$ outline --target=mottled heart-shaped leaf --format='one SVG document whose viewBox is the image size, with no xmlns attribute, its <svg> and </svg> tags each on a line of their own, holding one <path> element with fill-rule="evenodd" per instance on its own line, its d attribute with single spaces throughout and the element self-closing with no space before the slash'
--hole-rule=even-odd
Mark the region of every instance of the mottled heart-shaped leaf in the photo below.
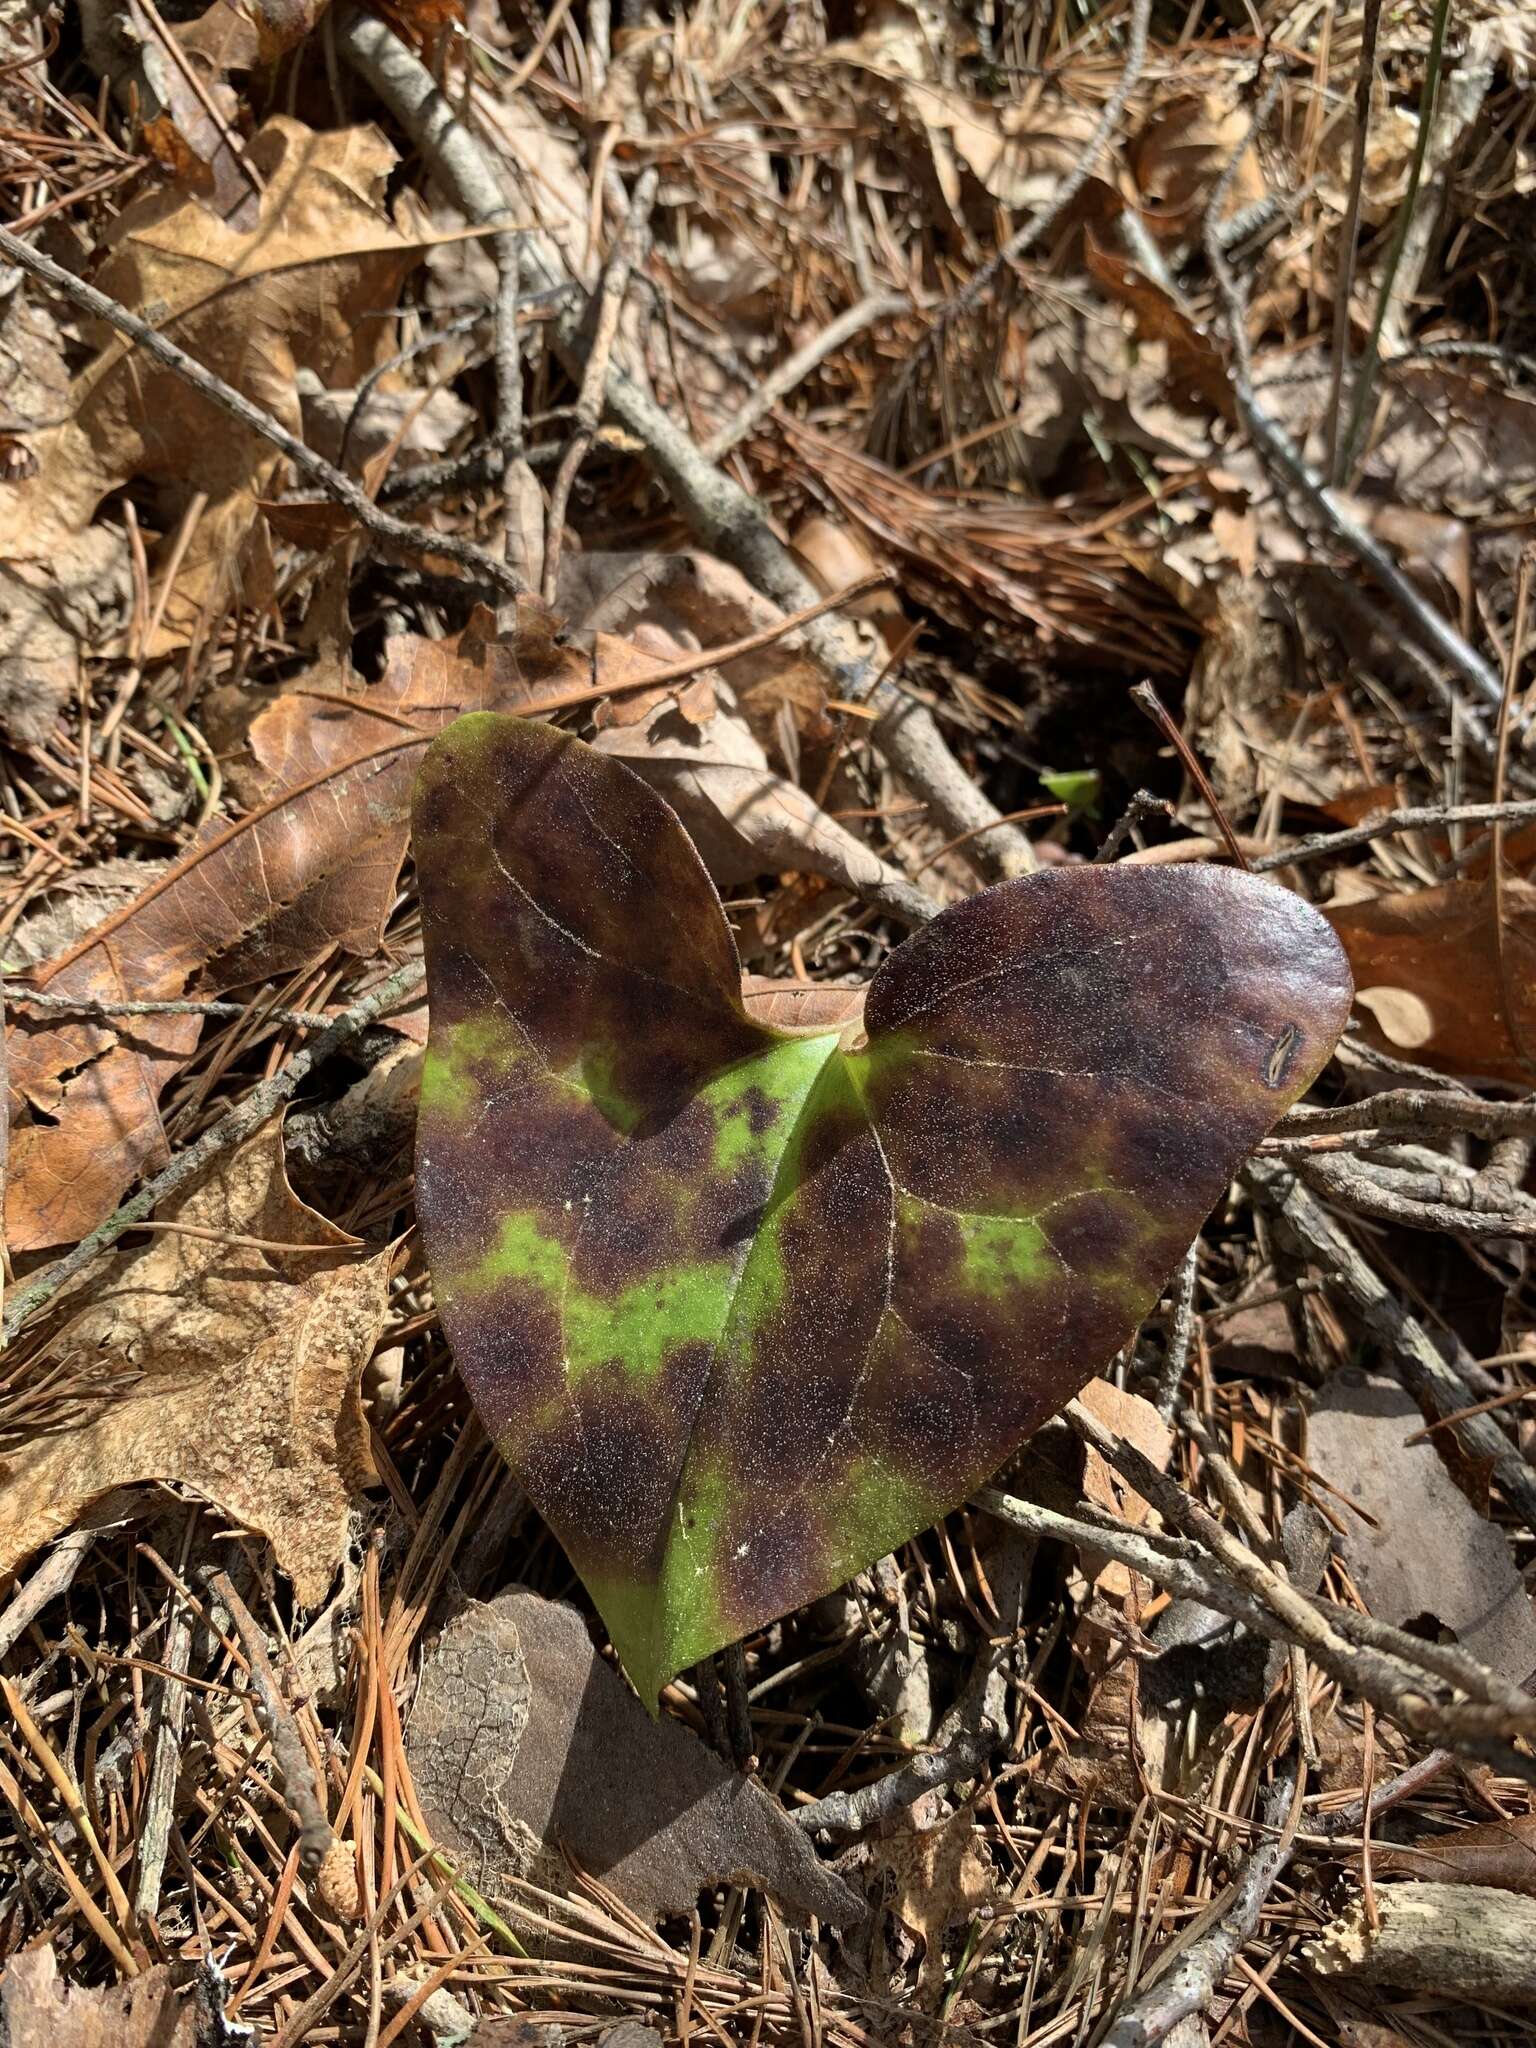
<svg viewBox="0 0 1536 2048">
<path fill-rule="evenodd" d="M 1347 1015 L 1350 979 L 1338 944 L 1321 916 L 1278 885 L 1212 866 L 1059 869 L 994 888 L 950 909 L 893 953 L 870 986 L 861 1030 L 785 1032 L 748 1018 L 737 956 L 715 891 L 673 812 L 629 770 L 548 726 L 478 713 L 451 726 L 427 752 L 414 809 L 433 1021 L 422 1086 L 417 1199 L 443 1322 L 484 1421 L 583 1576 L 646 1703 L 679 1669 L 836 1584 L 951 1510 L 1116 1352 L 1149 1308 L 1240 1160 L 1320 1070 Z"/>
</svg>

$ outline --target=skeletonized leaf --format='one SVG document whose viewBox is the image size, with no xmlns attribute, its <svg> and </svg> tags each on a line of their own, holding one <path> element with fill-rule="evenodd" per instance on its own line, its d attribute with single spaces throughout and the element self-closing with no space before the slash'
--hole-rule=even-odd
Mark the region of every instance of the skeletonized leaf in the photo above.
<svg viewBox="0 0 1536 2048">
<path fill-rule="evenodd" d="M 1145 1313 L 1240 1159 L 1316 1075 L 1347 1015 L 1349 978 L 1337 943 L 1318 914 L 1276 885 L 1214 868 L 1058 870 L 990 890 L 951 909 L 894 953 L 871 984 L 860 1030 L 789 1034 L 750 1020 L 741 1005 L 739 965 L 717 895 L 675 815 L 635 775 L 563 734 L 515 719 L 470 716 L 443 733 L 426 755 L 413 812 L 433 1011 L 419 1134 L 417 1198 L 444 1322 L 483 1417 L 581 1572 L 644 1699 L 702 1655 L 833 1586 L 956 1506 L 1118 1349 Z"/>
</svg>

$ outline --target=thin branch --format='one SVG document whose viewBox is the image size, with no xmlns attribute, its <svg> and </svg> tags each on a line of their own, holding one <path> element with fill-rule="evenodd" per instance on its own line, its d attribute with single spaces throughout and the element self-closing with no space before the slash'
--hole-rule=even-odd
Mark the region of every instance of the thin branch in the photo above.
<svg viewBox="0 0 1536 2048">
<path fill-rule="evenodd" d="M 1145 65 L 1152 0 L 1133 0 L 1125 58 L 1119 80 L 1082 152 L 1051 195 L 938 312 L 931 333 L 937 335 L 954 322 L 966 317 L 977 305 L 1002 267 L 1018 262 L 1062 216 L 1096 170 L 1100 156 L 1113 137 Z"/>
<path fill-rule="evenodd" d="M 420 528 L 381 509 L 356 482 L 313 451 L 272 416 L 111 297 L 77 277 L 10 232 L 0 228 L 0 255 L 50 285 L 82 310 L 107 323 L 250 431 L 257 433 L 281 451 L 299 471 L 311 478 L 333 499 L 343 505 L 377 541 L 415 555 L 429 554 L 454 561 L 496 587 L 516 592 L 526 587 L 501 562 L 477 545 L 456 535 Z"/>
<path fill-rule="evenodd" d="M 275 1762 L 288 1800 L 300 1823 L 298 1844 L 300 1864 L 309 1876 L 318 1871 L 335 1842 L 310 1759 L 270 1662 L 263 1634 L 226 1571 L 213 1573 L 208 1584 L 226 1606 L 244 1645 L 253 1690 L 262 1710 Z"/>
<path fill-rule="evenodd" d="M 809 1832 L 824 1830 L 845 1834 L 858 1833 L 905 1810 L 925 1792 L 980 1775 L 1004 1739 L 1004 1732 L 988 1725 L 979 1730 L 964 1730 L 949 1747 L 921 1754 L 905 1765 L 852 1791 L 836 1791 L 790 1813 L 795 1824 Z"/>
<path fill-rule="evenodd" d="M 1345 510 L 1312 471 L 1284 431 L 1261 407 L 1254 387 L 1246 327 L 1246 311 L 1222 245 L 1219 229 L 1223 187 L 1229 185 L 1241 156 L 1241 147 L 1229 162 L 1206 210 L 1204 239 L 1206 258 L 1219 295 L 1232 356 L 1230 372 L 1241 418 L 1260 457 L 1281 492 L 1295 491 L 1335 538 L 1362 565 L 1413 626 L 1422 642 L 1486 703 L 1496 707 L 1502 700 L 1502 683 L 1496 672 L 1426 600 L 1381 544 Z M 1254 117 L 1249 139 L 1260 131 L 1274 103 L 1278 88 L 1270 88 Z"/>
<path fill-rule="evenodd" d="M 1180 2020 L 1204 2011 L 1214 1998 L 1229 1967 L 1256 1930 L 1264 1906 L 1295 1854 L 1297 1825 L 1301 1814 L 1299 1757 L 1290 1758 L 1266 1797 L 1262 1826 L 1271 1832 L 1254 1847 L 1235 1876 L 1214 1923 L 1176 1952 L 1166 1968 L 1154 1963 L 1151 1978 L 1122 2008 L 1100 2041 L 1100 2048 L 1150 2048 L 1166 2039 Z"/>
<path fill-rule="evenodd" d="M 1347 852 L 1380 838 L 1418 830 L 1437 830 L 1454 823 L 1491 824 L 1536 819 L 1536 800 L 1510 801 L 1405 807 L 1380 812 L 1347 829 L 1307 836 L 1287 849 L 1253 859 L 1249 864 L 1255 872 L 1271 871 Z"/>
<path fill-rule="evenodd" d="M 804 628 L 804 648 L 827 677 L 830 696 L 865 701 L 877 712 L 872 739 L 895 773 L 927 803 L 942 829 L 955 835 L 979 826 L 996 827 L 974 843 L 986 871 L 1005 876 L 1032 872 L 1037 864 L 1029 839 L 1015 827 L 1001 827 L 1000 813 L 954 756 L 928 708 L 885 678 L 847 629 L 818 620 Z M 696 443 L 621 366 L 613 365 L 608 378 L 607 407 L 618 425 L 640 442 L 696 539 L 740 570 L 756 588 L 786 611 L 799 611 L 820 595 L 774 531 L 761 505 L 705 457 Z M 334 14 L 337 47 L 400 122 L 464 212 L 479 223 L 501 220 L 510 209 L 498 172 L 484 148 L 456 116 L 431 75 L 385 23 L 345 5 Z M 524 290 L 548 290 L 556 281 L 557 258 L 543 237 L 522 236 Z M 585 358 L 585 322 L 580 308 L 557 315 L 553 323 L 555 346 L 578 377 Z"/>
<path fill-rule="evenodd" d="M 423 962 L 409 961 L 377 987 L 331 1021 L 316 1038 L 170 1162 L 168 1166 L 87 1235 L 72 1251 L 16 1288 L 6 1307 L 0 1341 L 9 1343 L 29 1315 L 52 1299 L 60 1289 L 168 1197 L 193 1180 L 212 1159 L 244 1142 L 297 1093 L 303 1082 L 341 1047 L 363 1031 L 424 977 Z"/>
<path fill-rule="evenodd" d="M 554 603 L 563 543 L 565 517 L 576 475 L 595 436 L 605 400 L 609 366 L 632 271 L 641 259 L 660 177 L 654 165 L 637 179 L 626 216 L 619 230 L 589 304 L 591 328 L 571 436 L 551 489 L 546 523 L 542 595 L 546 603 Z"/>
<path fill-rule="evenodd" d="M 1306 1256 L 1338 1287 L 1364 1325 L 1396 1367 L 1410 1393 L 1440 1417 L 1455 1417 L 1455 1436 L 1469 1457 L 1490 1467 L 1503 1494 L 1529 1527 L 1536 1528 L 1536 1474 L 1489 1414 L 1463 1414 L 1473 1400 L 1467 1387 L 1422 1327 L 1348 1241 L 1317 1201 L 1282 1163 L 1256 1156 L 1243 1169 L 1242 1179 L 1297 1239 Z"/>
<path fill-rule="evenodd" d="M 718 463 L 745 439 L 778 403 L 793 390 L 829 356 L 875 322 L 911 310 L 911 299 L 903 293 L 876 292 L 869 294 L 832 320 L 822 331 L 779 363 L 734 415 L 703 444 L 701 454 L 705 462 Z"/>
<path fill-rule="evenodd" d="M 1326 424 L 1325 479 L 1335 487 L 1341 483 L 1339 442 L 1344 373 L 1349 354 L 1351 306 L 1358 249 L 1359 226 L 1382 0 L 1365 0 L 1357 69 L 1350 179 L 1344 219 L 1340 232 L 1338 269 L 1334 284 L 1331 375 Z"/>
</svg>

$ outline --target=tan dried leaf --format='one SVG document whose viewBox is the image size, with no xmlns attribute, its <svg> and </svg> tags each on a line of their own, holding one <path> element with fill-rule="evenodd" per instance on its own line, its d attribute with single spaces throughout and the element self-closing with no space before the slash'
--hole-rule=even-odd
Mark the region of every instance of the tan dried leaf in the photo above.
<svg viewBox="0 0 1536 2048">
<path fill-rule="evenodd" d="M 681 710 L 674 689 L 662 697 L 640 722 L 612 725 L 596 735 L 596 750 L 621 757 L 671 804 L 682 820 L 716 883 L 726 886 L 770 872 L 788 870 L 817 874 L 854 892 L 878 884 L 887 870 L 880 857 L 822 810 L 806 791 L 772 772 L 763 749 L 738 714 L 735 699 L 722 683 L 715 686 L 719 710 L 701 723 Z M 641 627 L 635 637 L 658 667 L 677 651 L 655 627 Z"/>
<path fill-rule="evenodd" d="M 247 155 L 265 182 L 259 230 L 241 235 L 185 193 L 162 189 L 130 204 L 110 230 L 96 283 L 301 436 L 297 372 L 308 367 L 328 385 L 354 384 L 389 351 L 392 329 L 377 313 L 396 301 L 403 278 L 421 256 L 421 238 L 384 211 L 384 185 L 395 155 L 374 126 L 315 135 L 293 120 L 274 116 L 248 144 Z M 158 483 L 170 531 L 198 492 L 208 495 L 151 653 L 173 648 L 235 592 L 258 597 L 270 570 L 256 500 L 274 494 L 283 458 L 114 332 L 70 388 L 68 419 L 31 438 L 39 473 L 4 493 L 0 508 L 0 560 L 65 565 L 105 495 L 138 478 Z"/>
<path fill-rule="evenodd" d="M 323 664 L 282 695 L 250 726 L 251 765 L 230 775 L 256 814 L 243 830 L 212 821 L 169 872 L 149 871 L 139 904 L 116 912 L 97 939 L 84 941 L 46 982 L 51 993 L 107 1000 L 176 1000 L 195 979 L 207 994 L 261 979 L 316 959 L 336 945 L 365 957 L 377 950 L 406 849 L 411 782 L 426 741 L 463 710 L 524 708 L 550 675 L 563 685 L 574 663 L 583 683 L 589 672 L 573 651 L 548 648 L 532 628 L 514 644 L 495 643 L 491 615 L 478 612 L 460 635 L 437 642 L 405 636 L 387 643 L 385 676 L 365 689 L 347 672 Z M 119 1026 L 33 1014 L 24 1014 L 12 1040 L 12 1105 L 41 1113 L 16 1125 L 5 1212 L 8 1242 L 17 1251 L 76 1240 L 107 1213 L 131 1178 L 169 1157 L 157 1107 L 160 1092 L 197 1043 L 201 1025 L 196 1017 L 147 1017 Z"/>
<path fill-rule="evenodd" d="M 236 1521 L 265 1534 L 305 1606 L 319 1602 L 345 1553 L 349 1509 L 356 1490 L 374 1476 L 359 1388 L 387 1309 L 388 1253 L 358 1261 L 353 1240 L 299 1200 L 286 1183 L 280 1127 L 275 1122 L 237 1153 L 214 1161 L 206 1175 L 162 1211 L 166 1229 L 144 1250 L 120 1255 L 75 1294 L 75 1313 L 55 1341 L 57 1352 L 84 1387 L 77 1424 L 26 1444 L 0 1464 L 0 1570 L 11 1573 L 93 1501 L 118 1487 L 156 1483 L 187 1487 Z"/>
<path fill-rule="evenodd" d="M 47 1945 L 19 1952 L 10 1959 L 0 1989 L 0 2036 L 10 2048 L 199 2048 L 213 2037 L 203 2024 L 208 2011 L 195 1975 L 183 1965 L 157 1964 L 127 1982 L 93 1989 L 61 1980 L 54 1951 Z"/>
<path fill-rule="evenodd" d="M 887 1908 L 925 1943 L 919 1970 L 919 1998 L 931 2008 L 942 1993 L 945 1980 L 943 1934 L 952 1923 L 993 1904 L 998 1890 L 995 1872 L 975 1847 L 974 1817 L 970 1807 L 963 1807 L 936 1827 L 900 1831 L 872 1845 L 871 1873 L 885 1878 Z"/>
</svg>

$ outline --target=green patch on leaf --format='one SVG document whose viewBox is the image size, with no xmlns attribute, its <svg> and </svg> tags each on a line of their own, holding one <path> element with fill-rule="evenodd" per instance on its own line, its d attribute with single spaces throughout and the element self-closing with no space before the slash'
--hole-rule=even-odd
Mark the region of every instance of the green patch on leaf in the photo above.
<svg viewBox="0 0 1536 2048">
<path fill-rule="evenodd" d="M 861 1048 L 759 1025 L 742 1008 L 739 965 L 716 893 L 675 815 L 626 767 L 545 726 L 479 715 L 450 727 L 426 754 L 414 810 L 432 1015 L 418 1138 L 417 1201 L 445 1330 L 482 1416 L 581 1573 L 646 1702 L 686 1665 L 836 1585 L 962 1501 L 1127 1341 L 1241 1160 L 1322 1067 L 1347 1013 L 1349 978 L 1332 931 L 1305 903 L 1273 884 L 1217 867 L 1056 869 L 958 903 L 895 952 L 870 984 Z"/>
</svg>

